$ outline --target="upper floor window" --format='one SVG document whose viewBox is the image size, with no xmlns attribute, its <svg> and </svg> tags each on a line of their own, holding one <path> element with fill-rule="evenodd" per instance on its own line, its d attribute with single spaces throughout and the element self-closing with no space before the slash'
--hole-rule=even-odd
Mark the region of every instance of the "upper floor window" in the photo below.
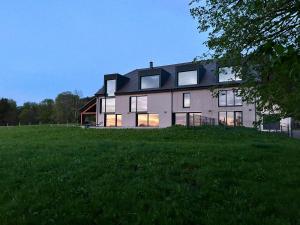
<svg viewBox="0 0 300 225">
<path fill-rule="evenodd" d="M 240 81 L 241 79 L 236 72 L 232 67 L 222 67 L 224 68 L 219 68 L 219 82 L 225 82 L 236 81 Z"/>
<path fill-rule="evenodd" d="M 190 85 L 194 85 L 198 83 L 197 80 L 198 82 L 198 77 L 197 70 L 193 71 L 179 72 L 178 73 L 178 86 Z"/>
<path fill-rule="evenodd" d="M 130 112 L 147 112 L 147 96 L 133 96 L 131 97 L 130 98 Z"/>
<path fill-rule="evenodd" d="M 183 108 L 189 108 L 191 103 L 191 97 L 190 93 L 183 93 Z"/>
<path fill-rule="evenodd" d="M 115 111 L 115 98 L 102 98 L 101 101 L 101 113 L 114 113 Z"/>
<path fill-rule="evenodd" d="M 242 97 L 240 95 L 240 90 L 221 90 L 223 91 L 219 91 L 219 106 L 242 106 Z"/>
<path fill-rule="evenodd" d="M 116 86 L 116 80 L 106 80 L 106 90 L 107 96 L 115 96 Z"/>
<path fill-rule="evenodd" d="M 141 76 L 140 79 L 140 86 L 141 84 L 140 88 L 143 89 L 148 89 L 159 88 L 160 86 L 160 75 L 149 75 L 147 76 Z"/>
</svg>

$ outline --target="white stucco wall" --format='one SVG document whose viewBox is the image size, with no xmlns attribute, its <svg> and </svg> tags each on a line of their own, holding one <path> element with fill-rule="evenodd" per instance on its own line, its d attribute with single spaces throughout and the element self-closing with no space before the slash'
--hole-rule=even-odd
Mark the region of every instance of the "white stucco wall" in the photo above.
<svg viewBox="0 0 300 225">
<path fill-rule="evenodd" d="M 155 93 L 147 94 L 148 98 L 148 113 L 152 113 L 159 114 L 160 124 L 160 128 L 172 126 L 172 112 L 201 112 L 204 117 L 214 118 L 218 123 L 218 112 L 223 111 L 243 111 L 243 125 L 247 127 L 252 127 L 255 120 L 255 108 L 254 104 L 249 104 L 243 103 L 243 106 L 223 107 L 218 107 L 218 98 L 213 97 L 210 90 L 194 90 L 190 91 L 183 91 L 173 92 L 173 107 L 172 104 L 172 93 L 170 92 Z M 129 111 L 129 100 L 130 96 L 140 96 L 138 95 L 121 95 L 116 97 L 116 114 L 121 114 L 123 127 L 135 127 L 136 123 L 136 114 Z M 191 108 L 183 108 L 183 93 L 191 93 Z M 97 120 L 100 125 L 104 126 L 104 114 L 97 113 Z M 97 103 L 98 104 L 97 108 L 99 108 L 100 100 L 98 100 Z"/>
</svg>

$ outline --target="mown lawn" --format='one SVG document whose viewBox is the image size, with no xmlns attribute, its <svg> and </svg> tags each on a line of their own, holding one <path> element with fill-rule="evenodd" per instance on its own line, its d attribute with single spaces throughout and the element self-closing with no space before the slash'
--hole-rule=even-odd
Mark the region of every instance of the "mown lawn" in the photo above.
<svg viewBox="0 0 300 225">
<path fill-rule="evenodd" d="M 204 127 L 195 129 L 175 128 L 156 130 L 100 130 L 62 127 L 32 126 L 33 127 L 0 128 L 0 225 L 34 224 L 38 225 L 49 224 L 88 225 L 97 224 L 110 225 L 141 224 L 174 225 L 179 224 L 244 225 L 260 225 L 267 224 L 271 225 L 300 224 L 300 141 L 275 134 L 260 133 L 252 129 L 231 129 L 219 127 Z"/>
</svg>

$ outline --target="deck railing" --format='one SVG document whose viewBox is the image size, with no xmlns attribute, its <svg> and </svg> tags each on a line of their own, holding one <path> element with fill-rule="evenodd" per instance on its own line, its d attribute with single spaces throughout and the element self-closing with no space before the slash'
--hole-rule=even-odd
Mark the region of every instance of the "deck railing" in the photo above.
<svg viewBox="0 0 300 225">
<path fill-rule="evenodd" d="M 211 118 L 203 116 L 197 115 L 192 115 L 194 116 L 190 116 L 189 121 L 189 126 L 194 126 L 211 125 L 216 125 L 216 120 L 213 118 Z"/>
</svg>

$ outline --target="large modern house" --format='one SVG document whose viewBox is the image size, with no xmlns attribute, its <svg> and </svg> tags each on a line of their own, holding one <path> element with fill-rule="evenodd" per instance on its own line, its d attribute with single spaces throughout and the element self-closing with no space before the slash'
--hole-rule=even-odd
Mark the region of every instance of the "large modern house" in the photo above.
<svg viewBox="0 0 300 225">
<path fill-rule="evenodd" d="M 96 93 L 94 98 L 81 109 L 81 123 L 83 124 L 86 118 L 91 115 L 95 117 L 95 126 L 100 127 L 123 127 L 127 128 L 142 127 L 158 127 L 162 128 L 174 125 L 180 125 L 195 126 L 203 124 L 224 124 L 230 126 L 241 126 L 252 127 L 256 119 L 256 111 L 255 104 L 246 104 L 239 95 L 239 86 L 242 81 L 233 71 L 231 67 L 221 67 L 215 62 L 211 61 L 195 62 L 153 67 L 152 61 L 148 68 L 137 69 L 123 75 L 117 73 L 104 75 L 104 86 Z"/>
</svg>

